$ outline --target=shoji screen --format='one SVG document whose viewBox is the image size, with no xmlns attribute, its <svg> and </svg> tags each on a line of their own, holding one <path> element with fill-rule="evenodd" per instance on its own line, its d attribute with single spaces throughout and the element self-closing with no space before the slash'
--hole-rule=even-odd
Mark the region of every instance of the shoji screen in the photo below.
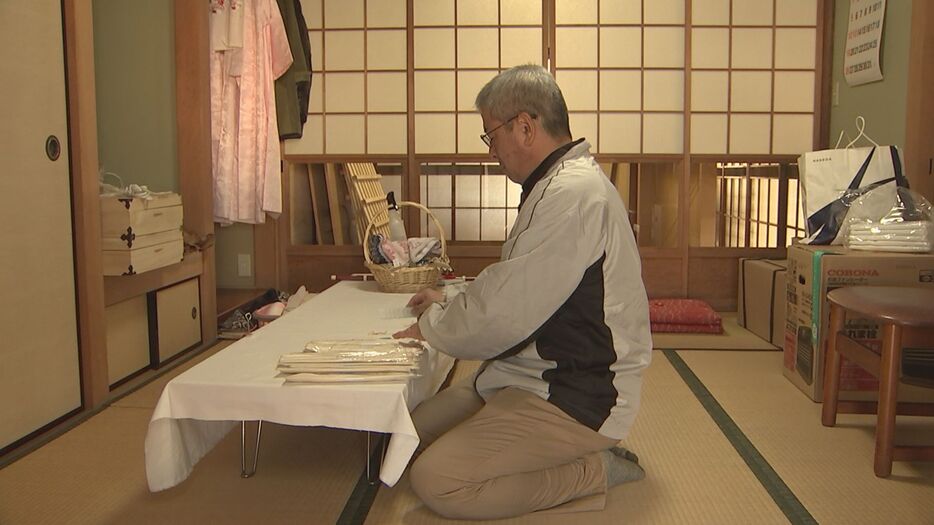
<svg viewBox="0 0 934 525">
<path fill-rule="evenodd" d="M 684 108 L 684 47 L 685 29 L 684 0 L 557 0 L 555 4 L 555 61 L 556 77 L 563 90 L 569 106 L 572 134 L 576 137 L 586 137 L 598 153 L 617 154 L 680 154 L 683 150 Z"/>
<path fill-rule="evenodd" d="M 414 26 L 415 154 L 438 154 L 449 153 L 482 154 L 488 151 L 479 139 L 483 124 L 473 107 L 474 98 L 481 87 L 501 70 L 522 63 L 542 63 L 542 0 L 415 0 L 413 4 Z"/>
<path fill-rule="evenodd" d="M 452 154 L 484 155 L 489 151 L 478 137 L 483 131 L 482 122 L 474 107 L 475 96 L 485 83 L 503 69 L 526 63 L 543 64 L 543 0 L 413 0 L 415 153 L 421 157 L 448 156 Z M 518 202 L 518 186 L 509 182 L 498 166 L 480 163 L 428 162 L 420 164 L 421 201 L 427 205 L 442 224 L 449 239 L 463 241 L 503 241 L 515 218 L 515 207 Z M 423 217 L 422 230 L 433 234 L 433 226 Z"/>
<path fill-rule="evenodd" d="M 817 0 L 690 0 L 566 0 L 555 0 L 555 70 L 568 102 L 574 136 L 586 136 L 600 154 L 683 154 L 684 119 L 690 115 L 691 152 L 699 154 L 793 154 L 810 149 L 813 141 L 817 23 Z M 691 108 L 684 108 L 685 68 L 690 70 Z M 685 56 L 685 38 L 689 38 L 690 56 Z M 691 9 L 690 25 L 685 14 L 688 4 Z"/>
<path fill-rule="evenodd" d="M 543 63 L 544 36 L 553 33 L 552 63 L 569 105 L 573 135 L 586 137 L 601 154 L 684 155 L 685 129 L 689 132 L 691 154 L 795 154 L 810 149 L 814 139 L 818 5 L 818 0 L 553 0 L 554 21 L 542 17 L 551 7 L 551 0 L 302 0 L 312 39 L 314 76 L 311 112 L 303 140 L 286 142 L 287 153 L 400 155 L 407 153 L 407 111 L 414 114 L 414 153 L 420 155 L 475 155 L 487 152 L 477 137 L 481 126 L 472 101 L 480 86 L 499 71 L 519 63 Z M 414 108 L 407 107 L 407 71 L 413 71 Z M 414 56 L 408 64 L 406 49 L 409 35 L 413 38 Z M 413 26 L 407 29 L 407 4 L 411 3 Z"/>
<path fill-rule="evenodd" d="M 817 0 L 692 0 L 691 51 L 691 152 L 702 154 L 795 154 L 811 149 L 814 138 L 814 127 L 817 38 Z"/>
<path fill-rule="evenodd" d="M 407 150 L 407 59 L 406 0 L 301 0 L 312 46 L 313 77 L 309 116 L 302 139 L 286 142 L 286 152 L 304 154 L 405 154 Z"/>
</svg>

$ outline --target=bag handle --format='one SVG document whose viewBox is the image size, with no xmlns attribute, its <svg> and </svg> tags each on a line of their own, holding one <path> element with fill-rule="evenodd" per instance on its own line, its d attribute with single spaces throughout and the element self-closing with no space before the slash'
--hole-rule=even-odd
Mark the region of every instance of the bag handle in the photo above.
<svg viewBox="0 0 934 525">
<path fill-rule="evenodd" d="M 903 174 L 900 156 L 897 149 L 894 145 L 889 147 L 893 163 L 894 177 L 897 186 L 906 188 L 910 188 L 910 186 L 907 177 Z"/>
</svg>

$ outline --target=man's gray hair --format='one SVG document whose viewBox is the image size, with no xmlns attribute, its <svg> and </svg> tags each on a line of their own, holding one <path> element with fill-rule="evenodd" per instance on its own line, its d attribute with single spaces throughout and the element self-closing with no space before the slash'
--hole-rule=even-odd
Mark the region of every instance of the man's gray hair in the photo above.
<svg viewBox="0 0 934 525">
<path fill-rule="evenodd" d="M 526 113 L 541 120 L 544 130 L 554 138 L 571 137 L 566 102 L 555 80 L 547 70 L 539 65 L 528 64 L 514 67 L 501 73 L 488 82 L 477 95 L 475 105 L 478 110 L 500 121 L 504 122 L 522 112 Z"/>
</svg>

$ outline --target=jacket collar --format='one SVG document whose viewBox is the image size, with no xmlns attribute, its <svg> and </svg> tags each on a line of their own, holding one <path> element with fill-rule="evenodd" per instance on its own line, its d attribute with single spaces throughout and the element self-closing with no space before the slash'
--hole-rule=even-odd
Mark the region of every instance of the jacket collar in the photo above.
<svg viewBox="0 0 934 525">
<path fill-rule="evenodd" d="M 527 197 L 539 180 L 541 180 L 554 164 L 571 150 L 575 146 L 583 142 L 584 138 L 579 139 L 568 143 L 558 148 L 551 153 L 539 164 L 522 184 L 522 190 L 519 207 L 520 209 Z"/>
</svg>

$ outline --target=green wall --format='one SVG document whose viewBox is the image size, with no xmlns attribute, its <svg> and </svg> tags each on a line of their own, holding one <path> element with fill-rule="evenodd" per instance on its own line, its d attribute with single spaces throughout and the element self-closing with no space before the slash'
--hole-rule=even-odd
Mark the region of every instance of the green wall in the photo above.
<svg viewBox="0 0 934 525">
<path fill-rule="evenodd" d="M 906 125 L 906 104 L 912 0 L 887 0 L 883 29 L 883 44 L 881 50 L 882 81 L 849 87 L 843 75 L 843 57 L 850 5 L 849 0 L 836 0 L 834 10 L 833 59 L 831 89 L 839 89 L 839 105 L 831 103 L 829 147 L 834 147 L 841 130 L 846 129 L 851 138 L 855 138 L 855 118 L 861 115 L 867 120 L 866 133 L 881 145 L 894 144 L 904 148 Z"/>
<path fill-rule="evenodd" d="M 215 262 L 217 289 L 223 289 L 227 288 L 240 289 L 254 288 L 255 263 L 253 239 L 253 226 L 249 224 L 237 223 L 224 227 L 215 224 Z M 238 258 L 239 254 L 248 254 L 251 259 L 251 275 L 246 277 L 238 276 Z"/>
<path fill-rule="evenodd" d="M 172 0 L 129 1 L 125 0 L 93 0 L 93 25 L 99 160 L 101 167 L 120 176 L 125 184 L 136 183 L 155 191 L 179 191 L 176 145 L 174 39 L 174 10 Z"/>
</svg>

